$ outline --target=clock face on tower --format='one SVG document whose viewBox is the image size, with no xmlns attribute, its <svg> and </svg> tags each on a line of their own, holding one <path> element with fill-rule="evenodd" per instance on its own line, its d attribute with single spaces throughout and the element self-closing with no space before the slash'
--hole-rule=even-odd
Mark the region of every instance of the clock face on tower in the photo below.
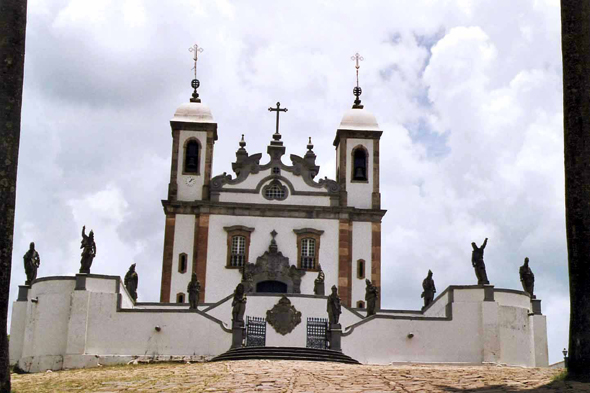
<svg viewBox="0 0 590 393">
<path fill-rule="evenodd" d="M 196 183 L 196 178 L 191 176 L 186 179 L 186 184 L 191 187 L 195 185 Z"/>
</svg>

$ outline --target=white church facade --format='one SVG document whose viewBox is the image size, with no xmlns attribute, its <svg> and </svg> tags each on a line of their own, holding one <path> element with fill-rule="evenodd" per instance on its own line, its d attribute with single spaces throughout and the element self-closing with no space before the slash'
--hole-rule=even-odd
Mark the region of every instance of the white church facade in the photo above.
<svg viewBox="0 0 590 393">
<path fill-rule="evenodd" d="M 232 292 L 240 282 L 247 286 L 246 317 L 256 317 L 264 323 L 282 301 L 292 307 L 287 331 L 273 325 L 266 328 L 261 346 L 282 348 L 310 346 L 310 325 L 327 317 L 326 305 L 331 286 L 337 287 L 343 309 L 340 316 L 342 352 L 362 363 L 427 362 L 474 364 L 495 363 L 533 367 L 548 366 L 546 318 L 541 312 L 540 301 L 521 291 L 496 288 L 492 285 L 455 285 L 447 288 L 424 310 L 386 310 L 378 302 L 376 315 L 367 315 L 365 300 L 366 279 L 381 290 L 381 220 L 387 211 L 381 209 L 379 179 L 379 143 L 382 132 L 375 117 L 358 102 L 345 113 L 335 131 L 336 179 L 320 178 L 311 138 L 302 156 L 291 154 L 287 159 L 279 130 L 280 104 L 276 104 L 277 127 L 264 154 L 248 154 L 244 137 L 238 146 L 232 174 L 212 175 L 215 144 L 218 139 L 217 126 L 210 109 L 193 94 L 193 100 L 180 106 L 171 120 L 172 146 L 170 179 L 167 199 L 163 201 L 165 226 L 160 303 L 134 302 L 119 277 L 93 274 L 36 278 L 30 285 L 20 286 L 18 299 L 14 302 L 10 331 L 10 361 L 29 372 L 125 363 L 135 360 L 197 360 L 221 355 L 232 347 Z M 199 309 L 189 309 L 187 287 L 194 272 L 201 285 Z M 322 267 L 325 291 L 319 293 L 315 282 Z M 248 322 L 243 346 L 250 345 Z M 100 270 L 100 262 L 92 270 Z"/>
</svg>

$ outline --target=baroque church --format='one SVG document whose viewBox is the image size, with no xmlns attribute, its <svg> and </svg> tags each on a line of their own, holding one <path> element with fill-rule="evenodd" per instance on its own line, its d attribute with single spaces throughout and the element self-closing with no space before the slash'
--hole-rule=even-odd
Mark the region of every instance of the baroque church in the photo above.
<svg viewBox="0 0 590 393">
<path fill-rule="evenodd" d="M 350 307 L 365 308 L 365 280 L 369 279 L 379 289 L 381 273 L 381 221 L 385 213 L 380 207 L 379 173 L 379 143 L 382 132 L 374 115 L 364 108 L 359 99 L 344 115 L 334 134 L 334 146 L 336 150 L 336 179 L 316 178 L 319 170 L 310 137 L 304 157 L 292 154 L 287 157 L 279 129 L 280 104 L 268 109 L 277 113 L 277 128 L 266 150 L 267 156 L 261 153 L 249 154 L 243 136 L 236 153 L 236 160 L 232 164 L 233 174 L 212 175 L 215 143 L 218 139 L 217 126 L 211 111 L 197 96 L 180 105 L 171 120 L 172 138 L 171 173 L 167 199 L 163 203 L 166 219 L 160 302 L 183 302 L 187 299 L 186 288 L 194 271 L 201 285 L 201 297 L 206 302 L 217 302 L 227 295 L 227 288 L 233 288 L 244 278 L 249 284 L 251 292 L 271 292 L 313 294 L 315 279 L 321 266 L 326 278 L 326 287 L 337 285 L 343 304 Z M 267 263 L 270 243 L 275 244 L 284 264 Z"/>
<path fill-rule="evenodd" d="M 199 99 L 196 67 L 192 98 L 179 106 L 170 121 L 172 141 L 171 168 L 167 199 L 163 201 L 165 220 L 160 302 L 137 302 L 136 286 L 118 276 L 100 275 L 100 259 L 92 266 L 94 237 L 84 235 L 83 269 L 74 276 L 33 277 L 18 288 L 18 298 L 13 304 L 10 331 L 10 363 L 27 372 L 121 364 L 137 361 L 188 361 L 246 359 L 251 358 L 322 360 L 369 364 L 418 363 L 508 364 L 529 367 L 547 367 L 548 359 L 546 318 L 541 311 L 541 300 L 521 290 L 494 287 L 486 281 L 473 285 L 451 285 L 434 297 L 434 282 L 421 310 L 398 310 L 381 308 L 381 224 L 386 211 L 381 208 L 379 169 L 380 141 L 382 133 L 375 116 L 361 105 L 357 56 L 357 83 L 353 108 L 343 108 L 342 120 L 334 119 L 335 179 L 320 178 L 311 137 L 304 155 L 286 154 L 279 126 L 280 114 L 288 110 L 278 103 L 269 109 L 277 120 L 265 153 L 249 154 L 243 135 L 232 164 L 233 173 L 212 174 L 214 147 L 218 139 L 217 124 L 209 107 Z M 193 295 L 197 279 L 201 287 L 196 301 Z M 134 277 L 133 265 L 127 276 Z"/>
</svg>

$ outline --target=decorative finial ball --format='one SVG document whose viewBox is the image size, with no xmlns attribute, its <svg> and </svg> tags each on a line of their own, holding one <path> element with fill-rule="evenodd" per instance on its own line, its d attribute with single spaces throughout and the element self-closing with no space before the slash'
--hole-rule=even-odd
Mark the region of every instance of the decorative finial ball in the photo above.
<svg viewBox="0 0 590 393">
<path fill-rule="evenodd" d="M 193 79 L 191 83 L 191 86 L 195 89 L 199 88 L 200 84 L 200 81 L 197 79 Z"/>
<path fill-rule="evenodd" d="M 354 87 L 353 92 L 354 95 L 358 97 L 362 94 L 362 90 L 361 88 L 357 86 L 358 87 Z"/>
</svg>

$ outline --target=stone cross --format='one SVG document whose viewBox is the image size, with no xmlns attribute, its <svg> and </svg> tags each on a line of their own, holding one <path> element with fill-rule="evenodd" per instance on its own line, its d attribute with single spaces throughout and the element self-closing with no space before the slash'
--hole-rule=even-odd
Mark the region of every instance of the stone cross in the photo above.
<svg viewBox="0 0 590 393">
<path fill-rule="evenodd" d="M 280 112 L 286 112 L 289 110 L 286 108 L 280 108 L 280 102 L 277 102 L 276 104 L 276 108 L 269 107 L 268 110 L 272 112 L 273 111 L 277 112 L 276 121 L 276 130 L 275 134 L 279 134 L 279 116 Z"/>
</svg>

